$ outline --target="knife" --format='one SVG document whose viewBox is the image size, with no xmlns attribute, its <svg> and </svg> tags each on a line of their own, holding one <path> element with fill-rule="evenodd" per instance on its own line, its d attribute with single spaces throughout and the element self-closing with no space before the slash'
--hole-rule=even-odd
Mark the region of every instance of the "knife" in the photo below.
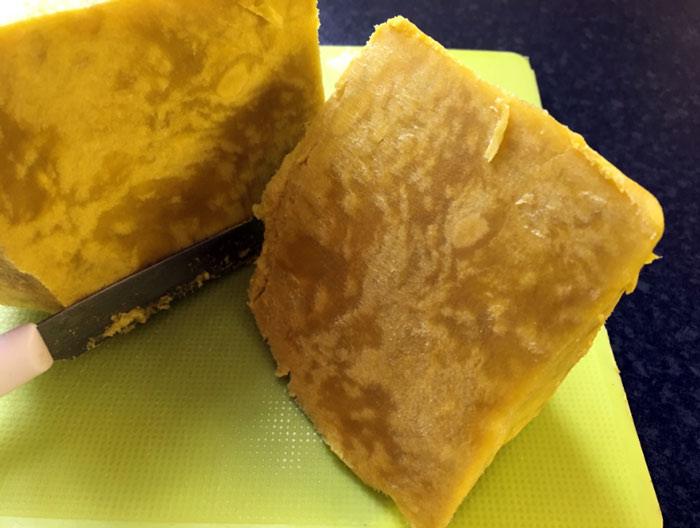
<svg viewBox="0 0 700 528">
<path fill-rule="evenodd" d="M 221 276 L 255 260 L 261 249 L 264 229 L 262 222 L 254 219 L 224 230 L 127 277 L 93 294 L 36 324 L 31 323 L 20 326 L 0 336 L 0 397 L 48 370 L 55 360 L 74 358 L 112 336 L 129 330 L 137 324 L 145 322 L 153 314 L 168 307 L 172 303 L 196 291 L 207 281 Z"/>
</svg>

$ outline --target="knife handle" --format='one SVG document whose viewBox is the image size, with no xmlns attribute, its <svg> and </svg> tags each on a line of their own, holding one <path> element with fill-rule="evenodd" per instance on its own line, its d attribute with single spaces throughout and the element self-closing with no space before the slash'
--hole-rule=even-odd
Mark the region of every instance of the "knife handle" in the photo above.
<svg viewBox="0 0 700 528">
<path fill-rule="evenodd" d="M 24 384 L 48 370 L 53 365 L 53 359 L 36 325 L 30 323 L 18 327 L 4 334 L 0 334 L 0 396 L 1 396 Z"/>
</svg>

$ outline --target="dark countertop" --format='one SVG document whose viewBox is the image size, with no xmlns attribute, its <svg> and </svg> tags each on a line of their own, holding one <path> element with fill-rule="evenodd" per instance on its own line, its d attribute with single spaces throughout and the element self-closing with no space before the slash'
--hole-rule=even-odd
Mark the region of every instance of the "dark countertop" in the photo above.
<svg viewBox="0 0 700 528">
<path fill-rule="evenodd" d="M 401 13 L 447 47 L 508 50 L 529 56 L 537 75 L 544 107 L 574 130 L 583 134 L 590 145 L 657 196 L 665 210 L 666 232 L 656 252 L 665 258 L 644 269 L 634 295 L 624 297 L 607 324 L 637 428 L 665 519 L 665 527 L 700 527 L 700 89 L 700 1 L 635 0 L 598 2 L 558 1 L 442 0 L 319 0 L 322 24 L 321 39 L 324 44 L 364 44 L 374 25 Z"/>
</svg>

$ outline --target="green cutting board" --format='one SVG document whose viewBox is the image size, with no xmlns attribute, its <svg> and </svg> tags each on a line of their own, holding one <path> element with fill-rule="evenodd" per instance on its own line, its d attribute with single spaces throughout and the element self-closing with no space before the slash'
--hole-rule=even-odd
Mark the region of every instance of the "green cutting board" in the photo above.
<svg viewBox="0 0 700 528">
<path fill-rule="evenodd" d="M 274 377 L 273 361 L 246 306 L 246 289 L 252 271 L 248 268 L 213 283 L 131 333 L 114 339 L 73 361 L 61 362 L 44 376 L 0 399 L 0 527 L 112 527 L 181 525 L 331 527 L 400 527 L 405 525 L 390 500 L 364 486 L 327 448 L 299 409 L 286 395 L 285 382 Z M 454 517 L 452 527 L 491 528 L 607 528 L 660 528 L 662 519 L 606 333 L 602 330 L 589 353 L 574 369 L 542 413 L 515 440 L 505 446 Z M 537 83 L 526 57 L 504 52 L 453 51 L 455 57 L 487 79 L 538 105 Z M 323 53 L 327 90 L 356 52 L 356 48 L 325 47 Z M 0 331 L 41 318 L 39 313 L 0 308 Z"/>
</svg>

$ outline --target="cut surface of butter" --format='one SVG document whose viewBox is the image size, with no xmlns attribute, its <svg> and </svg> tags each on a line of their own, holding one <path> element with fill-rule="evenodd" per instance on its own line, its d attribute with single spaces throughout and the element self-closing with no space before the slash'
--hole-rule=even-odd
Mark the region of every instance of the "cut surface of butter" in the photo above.
<svg viewBox="0 0 700 528">
<path fill-rule="evenodd" d="M 289 388 L 333 451 L 367 484 L 391 496 L 413 527 L 443 528 L 503 444 L 515 436 L 537 413 L 583 354 L 623 293 L 633 289 L 641 267 L 654 259 L 652 251 L 663 231 L 663 213 L 655 198 L 587 146 L 584 140 L 544 112 L 483 81 L 450 58 L 440 46 L 403 18 L 394 18 L 379 28 L 336 86 L 336 90 L 267 187 L 256 213 L 266 224 L 265 242 L 250 287 L 250 306 L 277 362 L 277 375 L 290 375 Z"/>
<path fill-rule="evenodd" d="M 318 19 L 315 0 L 208 0 L 165 2 L 155 0 L 69 1 L 23 1 L 0 12 L 0 107 L 0 304 L 22 305 L 54 311 L 196 241 L 250 217 L 252 205 L 258 201 L 264 185 L 303 134 L 305 124 L 323 103 L 317 31 Z"/>
</svg>

